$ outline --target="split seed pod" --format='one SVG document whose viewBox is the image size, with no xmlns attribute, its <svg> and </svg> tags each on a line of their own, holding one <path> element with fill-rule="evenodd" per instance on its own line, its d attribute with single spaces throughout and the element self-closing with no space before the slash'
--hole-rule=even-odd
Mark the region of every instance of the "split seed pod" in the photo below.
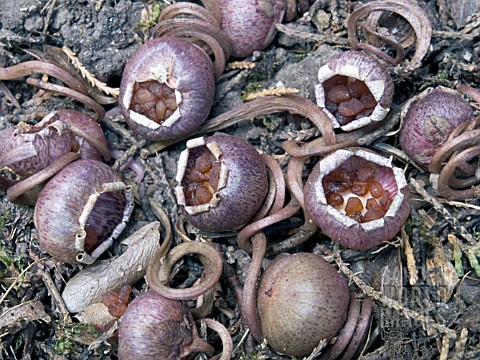
<svg viewBox="0 0 480 360">
<path fill-rule="evenodd" d="M 99 123 L 86 114 L 76 110 L 68 109 L 64 109 L 55 112 L 54 118 L 59 120 L 66 124 L 73 134 L 79 145 L 79 152 L 82 159 L 90 159 L 100 161 L 106 161 L 110 159 L 110 154 L 104 132 Z"/>
<path fill-rule="evenodd" d="M 119 103 L 126 121 L 134 132 L 149 140 L 163 140 L 177 138 L 187 135 L 202 124 L 208 116 L 213 102 L 215 84 L 214 79 L 213 65 L 208 55 L 198 46 L 186 40 L 172 37 L 164 37 L 150 40 L 141 46 L 128 61 L 123 72 L 120 90 Z"/>
<path fill-rule="evenodd" d="M 94 160 L 85 160 L 81 159 L 70 164 L 64 168 L 51 179 L 40 193 L 35 209 L 34 220 L 39 236 L 40 243 L 49 254 L 56 259 L 68 263 L 92 263 L 111 245 L 113 241 L 123 230 L 133 209 L 133 197 L 131 193 L 131 188 L 124 184 L 108 165 Z"/>
<path fill-rule="evenodd" d="M 347 131 L 351 131 L 370 124 L 383 120 L 389 111 L 392 102 L 394 86 L 393 81 L 385 66 L 373 57 L 362 52 L 350 50 L 335 56 L 319 69 L 318 76 L 319 84 L 315 86 L 315 91 L 317 104 L 325 111 L 331 120 L 334 127 Z"/>
<path fill-rule="evenodd" d="M 71 151 L 74 144 L 74 139 L 72 134 L 68 130 L 64 122 L 57 120 L 54 113 L 50 113 L 38 123 L 34 125 L 22 123 L 4 130 L 0 134 L 0 168 L 7 167 L 23 178 L 25 178 L 43 169 L 53 163 L 63 155 Z"/>
<path fill-rule="evenodd" d="M 317 163 L 310 175 L 304 188 L 305 204 L 306 211 L 327 236 L 347 247 L 354 249 L 363 250 L 369 249 L 393 238 L 399 231 L 409 216 L 410 202 L 409 189 L 403 172 L 400 168 L 393 167 L 390 160 L 366 149 L 357 148 L 339 150 L 327 156 Z"/>
<path fill-rule="evenodd" d="M 246 224 L 260 208 L 266 195 L 268 187 L 268 179 L 266 167 L 261 157 L 253 146 L 241 138 L 223 134 L 219 134 L 206 138 L 196 138 L 187 142 L 187 149 L 183 151 L 179 158 L 176 179 L 178 184 L 175 190 L 178 204 L 184 207 L 186 218 L 192 225 L 203 231 L 221 232 L 235 230 Z"/>
</svg>

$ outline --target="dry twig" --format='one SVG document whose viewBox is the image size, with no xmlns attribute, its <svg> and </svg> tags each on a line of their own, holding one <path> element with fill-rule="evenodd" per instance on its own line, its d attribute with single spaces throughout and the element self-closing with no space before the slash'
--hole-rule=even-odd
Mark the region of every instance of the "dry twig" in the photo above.
<svg viewBox="0 0 480 360">
<path fill-rule="evenodd" d="M 97 88 L 101 91 L 107 94 L 115 97 L 119 97 L 119 88 L 112 88 L 106 85 L 107 84 L 96 79 L 95 75 L 88 71 L 84 65 L 80 61 L 74 52 L 67 46 L 63 46 L 62 50 L 68 57 L 74 66 L 78 69 L 81 74 L 83 78 L 87 79 L 91 85 Z"/>
<path fill-rule="evenodd" d="M 347 263 L 344 263 L 341 257 L 337 244 L 336 244 L 333 251 L 326 250 L 327 256 L 332 257 L 342 273 L 343 273 L 353 282 L 368 296 L 379 302 L 383 305 L 389 308 L 397 311 L 406 318 L 421 323 L 422 327 L 428 334 L 433 336 L 441 334 L 445 334 L 450 339 L 457 339 L 457 335 L 455 331 L 442 324 L 437 323 L 433 318 L 427 315 L 423 315 L 415 311 L 405 307 L 403 304 L 386 296 L 381 292 L 368 285 L 354 273 L 350 269 Z"/>
</svg>

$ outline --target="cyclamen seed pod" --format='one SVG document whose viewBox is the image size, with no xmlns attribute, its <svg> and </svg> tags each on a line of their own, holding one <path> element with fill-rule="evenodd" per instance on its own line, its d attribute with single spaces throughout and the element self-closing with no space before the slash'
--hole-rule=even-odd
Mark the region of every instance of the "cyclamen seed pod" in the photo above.
<svg viewBox="0 0 480 360">
<path fill-rule="evenodd" d="M 347 131 L 351 131 L 370 124 L 383 120 L 389 111 L 393 97 L 394 86 L 393 81 L 385 66 L 373 57 L 362 52 L 350 50 L 335 56 L 319 69 L 318 76 L 319 84 L 315 86 L 315 91 L 317 104 L 325 111 L 331 120 L 334 127 Z"/>
<path fill-rule="evenodd" d="M 126 121 L 134 132 L 147 139 L 154 140 L 161 140 L 177 138 L 187 135 L 202 124 L 207 118 L 213 103 L 215 85 L 212 61 L 200 47 L 186 40 L 172 37 L 163 37 L 150 40 L 141 46 L 128 61 L 123 72 L 120 90 L 119 103 Z"/>
<path fill-rule="evenodd" d="M 73 130 L 74 136 L 80 147 L 79 151 L 82 159 L 90 159 L 100 161 L 108 160 L 110 156 L 108 149 L 108 145 L 102 128 L 99 123 L 86 114 L 82 112 L 70 109 L 64 109 L 55 112 L 54 118 L 66 123 L 69 129 Z"/>
<path fill-rule="evenodd" d="M 310 175 L 304 188 L 305 206 L 307 212 L 313 220 L 327 236 L 347 247 L 359 250 L 366 250 L 390 240 L 399 232 L 409 215 L 410 203 L 409 191 L 403 170 L 392 166 L 391 161 L 369 150 L 360 148 L 339 150 L 329 155 L 317 163 Z"/>
<path fill-rule="evenodd" d="M 452 132 L 459 124 L 473 119 L 475 110 L 457 91 L 440 86 L 435 88 L 428 88 L 413 98 L 402 112 L 402 126 L 399 135 L 399 139 L 400 145 L 403 150 L 413 161 L 423 169 L 427 170 L 433 156 L 441 146 L 443 146 Z"/>
<path fill-rule="evenodd" d="M 246 224 L 255 214 L 262 204 L 267 192 L 268 180 L 266 167 L 261 157 L 253 146 L 241 138 L 223 134 L 219 134 L 206 138 L 197 138 L 187 142 L 187 149 L 182 152 L 179 159 L 176 177 L 178 184 L 175 190 L 178 204 L 184 207 L 186 219 L 194 226 L 203 231 L 221 232 L 235 230 Z"/>
<path fill-rule="evenodd" d="M 53 258 L 68 263 L 93 263 L 113 242 L 123 230 L 133 209 L 133 197 L 131 193 L 131 188 L 124 184 L 109 166 L 99 161 L 81 159 L 66 166 L 51 179 L 40 193 L 35 209 L 34 218 L 39 237 L 40 244 Z"/>
<path fill-rule="evenodd" d="M 50 113 L 38 123 L 34 125 L 30 125 L 25 123 L 20 123 L 16 126 L 8 128 L 0 133 L 0 168 L 7 167 L 22 177 L 27 177 L 43 169 L 53 163 L 63 155 L 71 151 L 74 143 L 73 135 L 69 132 L 66 125 L 62 122 L 55 118 L 55 113 Z"/>
<path fill-rule="evenodd" d="M 187 306 L 182 301 L 167 299 L 152 291 L 147 291 L 134 299 L 129 305 L 120 322 L 119 331 L 119 350 L 118 354 L 119 360 L 189 359 L 193 353 L 201 352 L 212 353 L 213 349 L 209 344 L 200 338 L 191 314 Z"/>
<path fill-rule="evenodd" d="M 286 9 L 286 0 L 220 0 L 220 6 L 222 30 L 230 40 L 232 45 L 232 56 L 242 58 L 250 56 L 254 51 L 263 49 L 271 43 L 276 33 L 276 29 L 275 25 L 282 22 Z"/>
<path fill-rule="evenodd" d="M 262 276 L 259 288 L 257 301 L 258 305 L 258 311 L 264 335 L 269 345 L 279 353 L 300 358 L 309 355 L 322 339 L 329 341 L 339 332 L 346 320 L 350 297 L 348 285 L 337 270 L 316 254 L 306 253 L 298 253 L 279 257 L 270 263 Z"/>
</svg>

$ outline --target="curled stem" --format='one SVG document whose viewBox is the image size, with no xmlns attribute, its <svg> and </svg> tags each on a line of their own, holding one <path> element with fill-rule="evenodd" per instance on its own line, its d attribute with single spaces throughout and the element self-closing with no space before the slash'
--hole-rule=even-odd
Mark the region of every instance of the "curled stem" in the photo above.
<svg viewBox="0 0 480 360">
<path fill-rule="evenodd" d="M 288 163 L 287 170 L 287 183 L 290 190 L 293 195 L 302 208 L 303 209 L 305 208 L 304 199 L 303 186 L 302 177 L 303 167 L 305 163 L 308 159 L 308 157 L 291 157 Z"/>
<path fill-rule="evenodd" d="M 245 321 L 252 335 L 257 342 L 262 342 L 264 337 L 257 309 L 257 281 L 260 274 L 262 261 L 265 255 L 267 241 L 265 235 L 262 233 L 256 233 L 252 239 L 252 257 L 245 280 L 243 292 L 243 301 Z"/>
<path fill-rule="evenodd" d="M 251 237 L 258 233 L 267 227 L 274 224 L 286 219 L 290 217 L 298 211 L 300 207 L 296 200 L 292 199 L 286 206 L 277 212 L 264 218 L 250 224 L 245 227 L 238 233 L 237 238 L 237 243 L 239 247 L 248 252 L 252 252 L 253 248 L 252 243 L 249 241 Z"/>
<path fill-rule="evenodd" d="M 300 115 L 307 118 L 318 127 L 327 145 L 337 143 L 334 130 L 330 120 L 323 110 L 310 100 L 297 95 L 289 94 L 279 96 L 268 96 L 255 99 L 239 106 L 205 122 L 195 133 L 187 135 L 190 137 L 195 135 L 222 130 L 228 127 L 253 118 L 279 112 L 287 112 Z M 162 150 L 168 146 L 185 139 L 185 137 L 173 140 L 153 142 L 148 148 L 149 153 L 152 154 Z"/>
<path fill-rule="evenodd" d="M 371 143 L 391 130 L 400 120 L 400 111 L 403 106 L 402 105 L 394 110 L 390 111 L 386 118 L 381 122 L 369 125 L 350 132 L 337 134 L 336 137 L 336 143 L 328 143 L 327 139 L 320 137 L 308 142 L 304 142 L 292 140 L 288 140 L 283 143 L 283 147 L 286 152 L 292 156 L 297 157 L 319 156 L 323 156 L 340 149 L 355 146 L 363 146 Z"/>
<path fill-rule="evenodd" d="M 361 304 L 357 297 L 351 295 L 349 308 L 347 316 L 347 320 L 343 327 L 338 335 L 336 342 L 327 350 L 322 354 L 322 359 L 327 360 L 333 360 L 338 358 L 347 347 L 355 331 L 360 314 Z"/>
<path fill-rule="evenodd" d="M 289 250 L 303 243 L 309 239 L 315 234 L 318 229 L 318 227 L 308 215 L 304 211 L 305 222 L 290 236 L 286 239 L 278 243 L 273 244 L 269 245 L 267 251 L 267 255 L 271 256 L 279 254 Z"/>
<path fill-rule="evenodd" d="M 365 28 L 369 25 L 373 25 L 371 21 L 362 26 L 359 26 L 359 20 L 366 17 L 372 12 L 385 11 L 391 11 L 403 17 L 410 25 L 415 33 L 416 39 L 416 45 L 415 52 L 410 62 L 411 68 L 417 68 L 421 65 L 421 61 L 427 52 L 430 44 L 432 33 L 432 25 L 427 15 L 424 11 L 415 1 L 409 0 L 387 0 L 383 1 L 373 1 L 362 5 L 356 8 L 347 19 L 348 37 L 352 49 L 364 49 L 382 57 L 387 61 L 393 65 L 399 64 L 403 59 L 404 51 L 402 50 L 405 43 L 400 42 L 391 35 L 387 36 L 383 36 L 376 31 L 376 25 L 374 29 L 368 29 L 368 35 L 379 38 L 396 49 L 396 56 L 394 58 L 383 52 L 376 46 L 365 42 L 360 42 L 357 35 L 357 28 L 361 27 Z"/>
<path fill-rule="evenodd" d="M 34 204 L 38 196 L 38 192 L 35 191 L 31 192 L 37 186 L 48 180 L 67 165 L 72 162 L 80 158 L 80 153 L 68 152 L 70 153 L 65 154 L 59 158 L 53 163 L 27 178 L 9 187 L 7 191 L 7 197 L 10 202 L 22 204 Z"/>
<path fill-rule="evenodd" d="M 469 165 L 469 161 L 480 155 L 480 129 L 475 129 L 479 124 L 480 120 L 478 118 L 470 122 L 460 124 L 453 130 L 445 144 L 434 154 L 429 165 L 429 171 L 433 174 L 438 174 L 438 190 L 441 196 L 450 200 L 460 200 L 476 198 L 480 195 L 479 179 L 476 173 L 476 166 Z M 460 170 L 461 177 L 457 177 L 457 169 Z"/>
<path fill-rule="evenodd" d="M 94 147 L 101 153 L 104 160 L 106 162 L 110 160 L 111 156 L 110 150 L 108 148 L 104 143 L 98 140 L 90 134 L 75 126 L 76 125 L 69 124 L 68 127 L 71 132 L 76 135 L 82 138 L 89 143 Z"/>
<path fill-rule="evenodd" d="M 222 354 L 219 356 L 215 356 L 211 359 L 220 360 L 230 360 L 233 352 L 233 341 L 230 334 L 226 328 L 220 323 L 212 319 L 208 318 L 202 318 L 204 319 L 197 320 L 197 324 L 205 323 L 208 328 L 216 332 L 219 336 L 222 342 Z"/>
<path fill-rule="evenodd" d="M 90 107 L 95 113 L 95 114 L 92 118 L 97 121 L 99 121 L 103 118 L 105 114 L 105 110 L 95 101 L 88 96 L 75 90 L 62 86 L 42 81 L 37 79 L 31 78 L 27 78 L 26 82 L 30 85 L 32 85 L 45 90 L 62 95 L 68 96 Z"/>
<path fill-rule="evenodd" d="M 262 158 L 268 169 L 269 183 L 269 187 L 266 199 L 251 221 L 253 222 L 259 220 L 269 214 L 277 213 L 283 206 L 285 199 L 285 181 L 282 170 L 278 162 L 270 154 L 262 154 Z"/>
<path fill-rule="evenodd" d="M 211 314 L 213 308 L 214 302 L 215 287 L 213 287 L 209 289 L 201 296 L 203 297 L 202 302 L 200 306 L 194 308 L 190 308 L 190 312 L 192 313 L 193 318 L 197 320 L 198 319 L 204 318 Z"/>
<path fill-rule="evenodd" d="M 45 74 L 53 77 L 61 81 L 73 90 L 85 95 L 88 95 L 88 91 L 84 84 L 71 75 L 65 70 L 53 64 L 36 60 L 28 61 L 6 68 L 0 68 L 0 80 L 14 80 L 20 77 L 36 74 Z"/>
<path fill-rule="evenodd" d="M 177 300 L 194 300 L 214 286 L 220 278 L 223 267 L 223 262 L 220 253 L 212 246 L 206 243 L 193 241 L 182 243 L 176 246 L 163 258 L 158 261 L 152 261 L 147 269 L 146 277 L 148 283 L 152 290 L 167 298 Z M 190 288 L 182 289 L 176 289 L 168 286 L 170 279 L 172 268 L 179 259 L 190 254 L 197 254 L 200 261 L 204 267 L 203 275 L 201 283 Z"/>
<path fill-rule="evenodd" d="M 191 38 L 200 40 L 206 44 L 208 48 L 206 52 L 212 52 L 215 58 L 213 64 L 214 66 L 215 78 L 218 79 L 224 71 L 226 62 L 231 53 L 231 45 L 228 39 L 221 31 L 221 30 L 210 23 L 202 20 L 176 18 L 178 19 L 167 19 L 160 22 L 158 24 L 155 31 L 155 37 L 168 36 Z"/>
<path fill-rule="evenodd" d="M 454 172 L 460 165 L 476 157 L 480 156 L 480 145 L 476 145 L 465 150 L 449 159 L 448 163 L 443 168 L 440 172 L 438 180 L 438 192 L 445 198 L 451 200 L 455 200 L 474 199 L 480 197 L 480 189 L 479 180 L 473 175 L 471 181 L 467 183 L 474 183 L 478 184 L 467 189 L 455 189 L 451 187 L 452 180 L 455 176 Z"/>
<path fill-rule="evenodd" d="M 364 341 L 367 336 L 373 311 L 373 301 L 371 297 L 367 297 L 363 300 L 361 310 L 355 330 L 354 334 L 349 343 L 343 355 L 344 358 L 347 359 L 353 358 Z"/>
</svg>

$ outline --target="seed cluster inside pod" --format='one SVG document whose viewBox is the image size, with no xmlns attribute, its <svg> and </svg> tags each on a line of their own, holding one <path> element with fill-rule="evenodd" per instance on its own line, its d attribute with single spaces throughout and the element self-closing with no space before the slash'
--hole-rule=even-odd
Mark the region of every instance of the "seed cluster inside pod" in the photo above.
<svg viewBox="0 0 480 360">
<path fill-rule="evenodd" d="M 360 223 L 368 222 L 380 219 L 384 216 L 392 202 L 398 190 L 394 180 L 394 175 L 392 170 L 361 158 L 357 156 L 353 156 L 340 166 L 322 178 L 322 185 L 324 190 L 327 203 L 351 218 Z"/>
<path fill-rule="evenodd" d="M 369 116 L 372 114 L 377 103 L 374 97 L 367 86 L 363 81 L 346 76 L 340 75 L 336 75 L 322 83 L 326 95 L 325 104 L 326 107 L 336 118 L 341 126 L 345 125 L 354 120 Z"/>
<path fill-rule="evenodd" d="M 192 149 L 190 154 L 182 183 L 185 195 L 185 200 L 188 206 L 195 206 L 205 204 L 211 200 L 214 193 L 218 191 L 218 187 L 221 165 L 220 160 L 217 160 L 210 150 L 205 146 Z"/>
<path fill-rule="evenodd" d="M 134 111 L 145 116 L 151 120 L 161 124 L 164 120 L 169 118 L 178 107 L 175 94 L 175 90 L 166 84 L 153 80 L 141 82 L 135 82 L 133 90 L 133 94 L 130 106 L 130 110 Z"/>
</svg>

